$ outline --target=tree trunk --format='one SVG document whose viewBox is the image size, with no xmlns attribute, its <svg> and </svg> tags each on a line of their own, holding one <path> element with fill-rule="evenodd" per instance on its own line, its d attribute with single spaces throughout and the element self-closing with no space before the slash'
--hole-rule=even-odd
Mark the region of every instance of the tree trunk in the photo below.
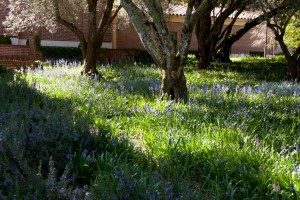
<svg viewBox="0 0 300 200">
<path fill-rule="evenodd" d="M 219 61 L 222 62 L 226 63 L 230 63 L 232 62 L 230 58 L 230 53 L 232 45 L 231 43 L 225 43 L 223 47 L 223 49 L 222 47 L 220 51 L 221 53 L 219 54 L 220 58 Z"/>
<path fill-rule="evenodd" d="M 210 45 L 209 36 L 211 33 L 211 25 L 212 23 L 210 15 L 211 11 L 213 8 L 212 4 L 210 7 L 210 8 L 205 11 L 201 17 L 197 22 L 195 28 L 195 32 L 198 44 L 198 50 L 200 55 L 199 66 L 198 64 L 198 69 L 208 69 L 210 64 L 210 50 L 211 52 Z"/>
<path fill-rule="evenodd" d="M 289 58 L 287 64 L 288 64 L 287 75 L 287 80 L 291 80 L 293 81 L 297 79 L 298 72 L 297 71 L 297 64 L 295 59 L 291 58 Z"/>
<path fill-rule="evenodd" d="M 209 69 L 209 68 L 211 61 L 210 56 L 205 47 L 200 47 L 201 49 L 199 50 L 200 54 L 200 58 L 199 62 L 198 69 L 202 69 L 205 70 Z"/>
<path fill-rule="evenodd" d="M 97 55 L 96 54 L 97 50 L 97 46 L 95 43 L 91 42 L 89 43 L 88 43 L 85 49 L 85 50 L 82 51 L 83 57 L 83 68 L 81 73 L 84 74 L 91 76 L 98 76 L 99 74 L 98 70 L 96 68 L 96 64 L 97 58 L 96 60 Z"/>
<path fill-rule="evenodd" d="M 180 65 L 180 61 L 178 60 L 181 58 L 177 59 L 175 58 L 174 66 L 167 68 L 162 68 L 161 72 L 162 74 L 161 94 L 161 98 L 162 98 L 166 95 L 172 100 L 178 101 L 182 101 L 186 102 L 188 97 L 188 93 L 187 89 L 186 80 L 183 69 Z"/>
</svg>

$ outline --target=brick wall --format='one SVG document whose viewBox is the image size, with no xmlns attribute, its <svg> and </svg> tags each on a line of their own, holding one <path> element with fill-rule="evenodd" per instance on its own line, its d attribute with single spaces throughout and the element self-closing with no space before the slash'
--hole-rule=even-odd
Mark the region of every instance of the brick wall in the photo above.
<svg viewBox="0 0 300 200">
<path fill-rule="evenodd" d="M 129 24 L 129 25 L 123 28 L 124 29 L 117 30 L 117 49 L 144 49 L 143 45 L 140 40 L 139 36 L 136 31 L 132 24 Z"/>
<path fill-rule="evenodd" d="M 1 44 L 0 44 L 0 64 L 1 66 L 10 67 L 15 67 L 26 66 L 34 64 L 35 60 L 41 60 L 42 58 L 42 54 L 34 49 L 34 47 L 30 46 L 7 45 Z"/>
<path fill-rule="evenodd" d="M 37 60 L 42 58 L 42 54 L 30 46 L 9 45 L 0 44 L 0 58 L 5 59 L 9 59 L 28 60 Z"/>
<path fill-rule="evenodd" d="M 137 49 L 107 49 L 102 51 L 101 50 L 98 54 L 98 59 L 99 57 L 100 61 L 107 63 L 121 63 L 132 62 L 136 61 L 137 55 L 138 57 L 143 50 Z"/>
<path fill-rule="evenodd" d="M 24 69 L 29 66 L 31 67 L 35 67 L 35 62 L 30 60 L 6 60 L 0 59 L 0 66 L 6 67 L 5 68 L 10 70 L 19 69 L 23 68 Z"/>
</svg>

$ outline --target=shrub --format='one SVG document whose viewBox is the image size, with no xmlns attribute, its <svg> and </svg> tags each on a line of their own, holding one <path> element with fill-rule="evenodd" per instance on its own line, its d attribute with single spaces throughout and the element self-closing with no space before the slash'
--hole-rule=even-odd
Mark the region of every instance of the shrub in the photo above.
<svg viewBox="0 0 300 200">
<path fill-rule="evenodd" d="M 200 54 L 198 50 L 190 50 L 188 54 L 193 55 L 194 55 L 196 59 L 199 59 L 199 56 Z"/>
<path fill-rule="evenodd" d="M 135 54 L 134 59 L 136 62 L 143 63 L 150 63 L 154 62 L 154 61 L 150 54 L 145 50 L 142 50 L 138 49 L 140 50 L 135 50 Z"/>
<path fill-rule="evenodd" d="M 264 57 L 264 52 L 258 51 L 252 51 L 248 53 L 250 54 L 248 55 L 255 57 Z"/>
<path fill-rule="evenodd" d="M 36 48 L 36 49 L 41 50 L 41 39 L 39 35 L 35 35 L 34 38 L 34 44 Z"/>
<path fill-rule="evenodd" d="M 10 37 L 4 35 L 0 35 L 0 44 L 11 44 L 12 43 Z"/>
<path fill-rule="evenodd" d="M 80 48 L 74 47 L 57 47 L 45 46 L 41 46 L 40 49 L 43 54 L 44 57 L 51 59 L 82 59 L 82 53 Z"/>
</svg>

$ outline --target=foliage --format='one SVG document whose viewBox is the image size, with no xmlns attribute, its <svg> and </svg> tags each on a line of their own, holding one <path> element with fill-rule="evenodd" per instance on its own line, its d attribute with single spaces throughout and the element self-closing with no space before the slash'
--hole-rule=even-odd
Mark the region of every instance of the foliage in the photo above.
<svg viewBox="0 0 300 200">
<path fill-rule="evenodd" d="M 40 49 L 44 57 L 50 59 L 82 59 L 82 55 L 81 50 L 80 48 L 72 47 L 57 47 L 45 46 L 41 46 Z"/>
<path fill-rule="evenodd" d="M 137 49 L 126 49 L 126 50 L 129 54 L 130 55 L 132 54 L 134 61 L 141 63 L 153 63 L 154 61 L 150 54 L 145 50 Z"/>
<path fill-rule="evenodd" d="M 286 29 L 286 33 L 284 37 L 285 41 L 285 42 L 290 48 L 295 49 L 300 45 L 300 12 L 299 12 L 293 16 L 290 21 Z"/>
<path fill-rule="evenodd" d="M 258 51 L 253 51 L 249 52 L 250 57 L 251 56 L 262 57 L 264 56 L 264 52 Z"/>
<path fill-rule="evenodd" d="M 35 35 L 33 39 L 34 41 L 35 48 L 38 50 L 41 50 L 41 39 L 39 35 Z"/>
<path fill-rule="evenodd" d="M 4 35 L 0 35 L 0 44 L 11 44 L 12 43 L 10 37 Z"/>
<path fill-rule="evenodd" d="M 97 68 L 104 75 L 101 81 L 79 76 L 80 66 L 76 63 L 68 63 L 61 60 L 52 65 L 44 64 L 43 69 L 30 70 L 13 74 L 6 72 L 0 74 L 0 199 L 82 199 L 86 198 L 113 199 L 273 199 L 275 195 L 283 199 L 299 199 L 300 181 L 299 158 L 300 106 L 300 85 L 281 81 L 285 70 L 282 58 L 266 59 L 249 57 L 245 59 L 237 59 L 231 64 L 212 63 L 211 70 L 193 72 L 193 66 L 187 66 L 187 79 L 190 92 L 188 104 L 182 104 L 166 100 L 160 101 L 156 99 L 159 94 L 159 71 L 155 65 L 102 65 Z M 272 187 L 279 183 L 280 189 Z"/>
</svg>

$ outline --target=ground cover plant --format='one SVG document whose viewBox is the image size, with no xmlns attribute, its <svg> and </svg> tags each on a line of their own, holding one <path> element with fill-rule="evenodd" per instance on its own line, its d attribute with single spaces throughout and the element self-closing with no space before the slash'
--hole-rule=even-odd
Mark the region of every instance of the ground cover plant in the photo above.
<svg viewBox="0 0 300 200">
<path fill-rule="evenodd" d="M 100 80 L 96 77 L 92 79 L 80 76 L 80 64 L 61 60 L 34 70 L 12 73 L 0 69 L 0 199 L 280 199 L 298 199 L 300 186 L 300 138 L 300 84 L 283 81 L 286 69 L 284 63 L 279 59 L 269 59 L 248 58 L 235 60 L 233 64 L 223 64 L 213 63 L 209 71 L 195 71 L 192 66 L 187 66 L 186 71 L 189 99 L 186 104 L 165 100 L 159 101 L 160 73 L 155 65 L 128 64 L 124 65 L 99 65 L 98 69 L 104 77 Z"/>
</svg>

